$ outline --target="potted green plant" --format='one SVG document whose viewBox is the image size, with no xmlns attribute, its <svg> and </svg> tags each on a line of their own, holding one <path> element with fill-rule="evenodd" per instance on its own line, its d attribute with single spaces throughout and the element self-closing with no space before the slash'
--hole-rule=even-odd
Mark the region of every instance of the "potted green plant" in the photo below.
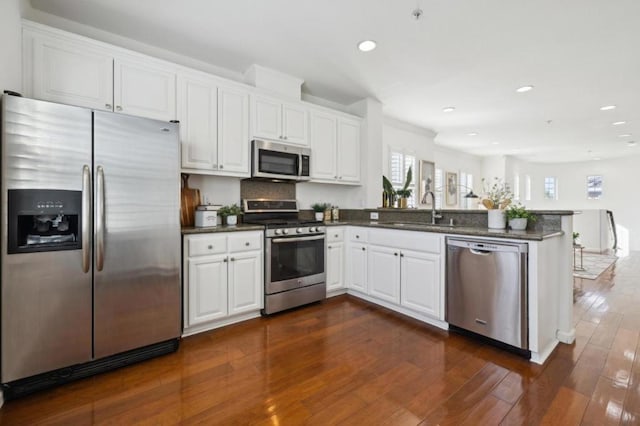
<svg viewBox="0 0 640 426">
<path fill-rule="evenodd" d="M 579 232 L 575 232 L 575 230 L 572 234 L 573 240 L 573 245 L 576 246 L 580 244 L 579 240 L 580 234 Z"/>
<path fill-rule="evenodd" d="M 236 204 L 222 206 L 218 211 L 218 214 L 225 219 L 227 225 L 237 225 L 237 216 L 242 214 L 241 208 Z"/>
<path fill-rule="evenodd" d="M 504 229 L 506 226 L 506 215 L 505 210 L 512 202 L 513 195 L 507 183 L 496 177 L 491 185 L 488 184 L 484 178 L 482 179 L 484 195 L 481 203 L 488 209 L 488 228 L 495 229 Z"/>
<path fill-rule="evenodd" d="M 508 219 L 509 225 L 512 230 L 525 230 L 528 222 L 534 223 L 538 218 L 530 212 L 526 210 L 525 206 L 518 203 L 509 206 L 506 211 L 506 215 Z"/>
<path fill-rule="evenodd" d="M 382 177 L 383 187 L 383 203 L 382 207 L 385 208 L 394 207 L 396 195 L 396 192 L 392 184 L 387 177 L 383 175 Z"/>
<path fill-rule="evenodd" d="M 311 207 L 315 213 L 315 220 L 318 221 L 323 221 L 325 215 L 325 211 L 329 209 L 330 205 L 329 203 L 315 203 L 311 205 Z"/>
<path fill-rule="evenodd" d="M 396 194 L 398 195 L 399 199 L 399 208 L 407 208 L 408 204 L 408 198 L 411 197 L 412 191 L 409 187 L 411 183 L 412 179 L 412 167 L 408 168 L 404 184 L 402 189 L 396 190 Z"/>
</svg>

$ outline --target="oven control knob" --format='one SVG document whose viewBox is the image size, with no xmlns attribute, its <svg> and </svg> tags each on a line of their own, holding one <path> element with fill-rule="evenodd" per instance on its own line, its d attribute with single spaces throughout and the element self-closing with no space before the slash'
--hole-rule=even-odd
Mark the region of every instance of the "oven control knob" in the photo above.
<svg viewBox="0 0 640 426">
<path fill-rule="evenodd" d="M 283 231 L 282 229 L 283 234 L 288 234 L 289 232 L 289 230 L 288 229 L 284 229 Z"/>
<path fill-rule="evenodd" d="M 296 231 L 296 233 L 301 234 L 299 233 L 303 233 L 303 229 L 301 228 L 297 228 Z"/>
<path fill-rule="evenodd" d="M 313 232 L 317 231 L 317 228 L 311 227 L 309 228 L 309 232 Z"/>
<path fill-rule="evenodd" d="M 276 229 L 275 232 L 276 235 L 278 235 L 282 234 L 282 230 L 280 229 Z"/>
</svg>

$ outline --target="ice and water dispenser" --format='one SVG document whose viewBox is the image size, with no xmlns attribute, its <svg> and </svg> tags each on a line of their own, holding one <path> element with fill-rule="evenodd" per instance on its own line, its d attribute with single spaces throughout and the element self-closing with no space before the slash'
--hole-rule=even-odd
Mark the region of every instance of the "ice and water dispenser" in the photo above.
<svg viewBox="0 0 640 426">
<path fill-rule="evenodd" d="M 81 249 L 82 212 L 81 191 L 22 189 L 8 191 L 8 254 Z"/>
</svg>

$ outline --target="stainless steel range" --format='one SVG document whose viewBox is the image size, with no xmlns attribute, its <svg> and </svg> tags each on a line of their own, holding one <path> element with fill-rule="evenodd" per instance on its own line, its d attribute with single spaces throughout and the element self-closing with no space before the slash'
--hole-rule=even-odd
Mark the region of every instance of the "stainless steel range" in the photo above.
<svg viewBox="0 0 640 426">
<path fill-rule="evenodd" d="M 319 222 L 299 220 L 297 200 L 276 200 L 254 199 L 244 201 L 244 223 L 263 224 L 266 228 L 265 235 L 265 296 L 263 314 L 270 314 L 317 301 L 326 299 L 325 248 L 325 227 Z"/>
</svg>

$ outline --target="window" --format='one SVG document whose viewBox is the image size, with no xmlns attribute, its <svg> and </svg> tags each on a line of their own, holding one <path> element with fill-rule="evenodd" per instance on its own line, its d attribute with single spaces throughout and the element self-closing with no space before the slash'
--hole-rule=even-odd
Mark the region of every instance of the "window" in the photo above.
<svg viewBox="0 0 640 426">
<path fill-rule="evenodd" d="M 557 179 L 554 177 L 545 177 L 544 180 L 544 191 L 545 197 L 546 199 L 557 200 L 558 198 L 557 183 Z"/>
<path fill-rule="evenodd" d="M 391 151 L 389 158 L 389 178 L 395 190 L 402 189 L 404 186 L 407 172 L 410 166 L 412 170 L 412 179 L 408 188 L 412 190 L 412 195 L 408 199 L 408 205 L 411 207 L 415 206 L 416 194 L 416 177 L 418 173 L 416 169 L 416 161 L 415 156 L 398 151 Z"/>
<path fill-rule="evenodd" d="M 531 199 L 531 178 L 529 175 L 525 175 L 525 199 L 526 201 L 530 201 Z"/>
<path fill-rule="evenodd" d="M 443 174 L 442 169 L 435 168 L 435 173 L 434 181 L 435 208 L 437 209 L 442 209 L 443 189 Z"/>
<path fill-rule="evenodd" d="M 516 202 L 520 201 L 520 178 L 518 173 L 514 173 L 513 190 L 513 198 Z"/>
<path fill-rule="evenodd" d="M 596 175 L 591 176 L 587 176 L 587 199 L 600 199 L 602 196 L 602 190 L 603 180 L 602 176 Z"/>
<path fill-rule="evenodd" d="M 471 208 L 472 204 L 471 201 L 474 200 L 465 197 L 473 188 L 473 175 L 465 172 L 460 172 L 459 185 L 459 195 L 460 199 L 459 204 L 462 208 Z"/>
</svg>

